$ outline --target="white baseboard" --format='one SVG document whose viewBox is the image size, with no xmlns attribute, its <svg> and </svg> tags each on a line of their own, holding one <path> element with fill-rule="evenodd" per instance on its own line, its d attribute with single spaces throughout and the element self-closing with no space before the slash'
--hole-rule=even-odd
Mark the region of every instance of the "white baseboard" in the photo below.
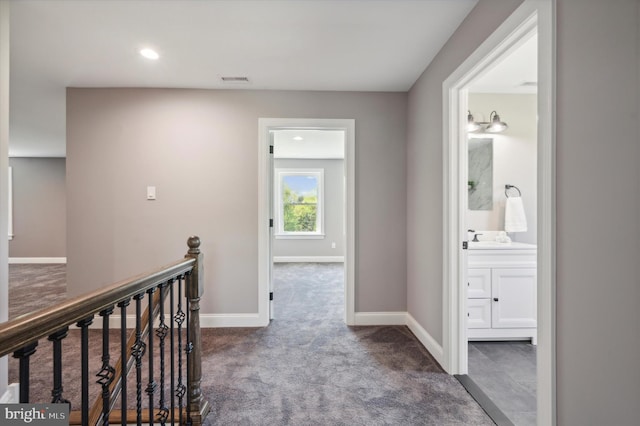
<svg viewBox="0 0 640 426">
<path fill-rule="evenodd" d="M 8 385 L 7 389 L 4 394 L 0 398 L 0 404 L 19 403 L 19 383 L 13 383 Z"/>
<path fill-rule="evenodd" d="M 234 327 L 264 327 L 260 323 L 260 321 L 258 313 L 247 313 L 243 314 L 200 314 L 200 323 L 202 328 L 211 328 Z"/>
<path fill-rule="evenodd" d="M 408 312 L 406 315 L 406 325 L 441 366 L 444 366 L 444 357 L 443 348 Z"/>
<path fill-rule="evenodd" d="M 406 325 L 406 312 L 355 312 L 354 325 L 366 326 L 383 325 Z"/>
<path fill-rule="evenodd" d="M 9 264 L 67 264 L 67 257 L 11 257 L 7 259 Z"/>
<path fill-rule="evenodd" d="M 293 263 L 297 262 L 312 263 L 344 263 L 344 256 L 273 256 L 273 263 Z"/>
</svg>

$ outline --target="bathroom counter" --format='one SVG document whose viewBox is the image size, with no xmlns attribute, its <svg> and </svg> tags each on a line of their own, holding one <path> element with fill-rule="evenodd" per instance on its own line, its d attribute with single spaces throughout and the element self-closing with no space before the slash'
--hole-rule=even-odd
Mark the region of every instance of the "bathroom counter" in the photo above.
<svg viewBox="0 0 640 426">
<path fill-rule="evenodd" d="M 519 242 L 501 243 L 494 241 L 483 241 L 477 242 L 469 241 L 469 250 L 536 250 L 537 248 L 536 244 L 523 243 Z"/>
</svg>

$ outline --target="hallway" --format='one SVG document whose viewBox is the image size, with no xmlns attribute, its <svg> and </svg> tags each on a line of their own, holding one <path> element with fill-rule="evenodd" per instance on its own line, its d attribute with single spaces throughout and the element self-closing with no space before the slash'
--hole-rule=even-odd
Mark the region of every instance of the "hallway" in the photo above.
<svg viewBox="0 0 640 426">
<path fill-rule="evenodd" d="M 446 374 L 405 326 L 347 327 L 343 320 L 343 281 L 341 264 L 275 264 L 274 285 L 275 318 L 268 327 L 259 329 L 203 329 L 204 382 L 203 388 L 212 405 L 212 411 L 208 419 L 212 424 L 323 425 L 413 425 L 493 425 L 491 421 L 455 378 Z"/>
<path fill-rule="evenodd" d="M 206 423 L 211 425 L 494 425 L 490 419 L 453 376 L 446 375 L 406 326 L 347 327 L 344 323 L 342 264 L 276 264 L 274 269 L 275 319 L 266 328 L 202 328 L 203 394 L 212 407 Z M 49 342 L 42 341 L 32 364 L 32 373 L 40 376 L 32 393 L 32 402 L 49 401 L 51 361 Z M 69 351 L 69 363 L 64 365 L 65 396 L 78 407 L 78 352 Z M 99 331 L 91 330 L 92 353 L 99 353 Z M 71 331 L 65 347 L 72 348 L 78 346 L 78 332 Z M 11 360 L 11 380 L 17 381 L 17 364 Z M 98 371 L 100 359 L 91 359 L 91 371 Z M 32 265 L 28 268 L 33 276 L 38 276 L 38 266 Z M 22 282 L 20 290 L 35 295 L 27 289 L 28 283 Z"/>
</svg>

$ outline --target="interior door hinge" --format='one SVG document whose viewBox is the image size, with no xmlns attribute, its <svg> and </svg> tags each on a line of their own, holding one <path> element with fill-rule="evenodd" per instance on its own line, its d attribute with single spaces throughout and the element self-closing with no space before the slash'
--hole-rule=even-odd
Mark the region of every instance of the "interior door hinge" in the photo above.
<svg viewBox="0 0 640 426">
<path fill-rule="evenodd" d="M 462 248 L 465 250 L 469 249 L 468 248 L 468 243 L 467 241 L 463 241 L 462 244 Z"/>
<path fill-rule="evenodd" d="M 271 292 L 269 294 L 269 300 L 272 301 L 273 301 L 274 294 L 275 293 Z"/>
<path fill-rule="evenodd" d="M 274 147 L 275 146 L 271 145 L 269 147 L 269 153 L 272 154 L 274 153 Z"/>
<path fill-rule="evenodd" d="M 273 228 L 273 219 L 269 219 L 269 227 L 272 228 Z"/>
</svg>

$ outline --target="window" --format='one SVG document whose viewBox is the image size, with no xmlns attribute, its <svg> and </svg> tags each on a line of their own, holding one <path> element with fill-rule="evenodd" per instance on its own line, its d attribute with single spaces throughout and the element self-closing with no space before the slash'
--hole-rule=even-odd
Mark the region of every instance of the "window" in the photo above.
<svg viewBox="0 0 640 426">
<path fill-rule="evenodd" d="M 276 238 L 324 238 L 323 221 L 323 191 L 324 169 L 287 169 L 275 169 L 275 204 L 277 229 L 276 230 Z"/>
</svg>

